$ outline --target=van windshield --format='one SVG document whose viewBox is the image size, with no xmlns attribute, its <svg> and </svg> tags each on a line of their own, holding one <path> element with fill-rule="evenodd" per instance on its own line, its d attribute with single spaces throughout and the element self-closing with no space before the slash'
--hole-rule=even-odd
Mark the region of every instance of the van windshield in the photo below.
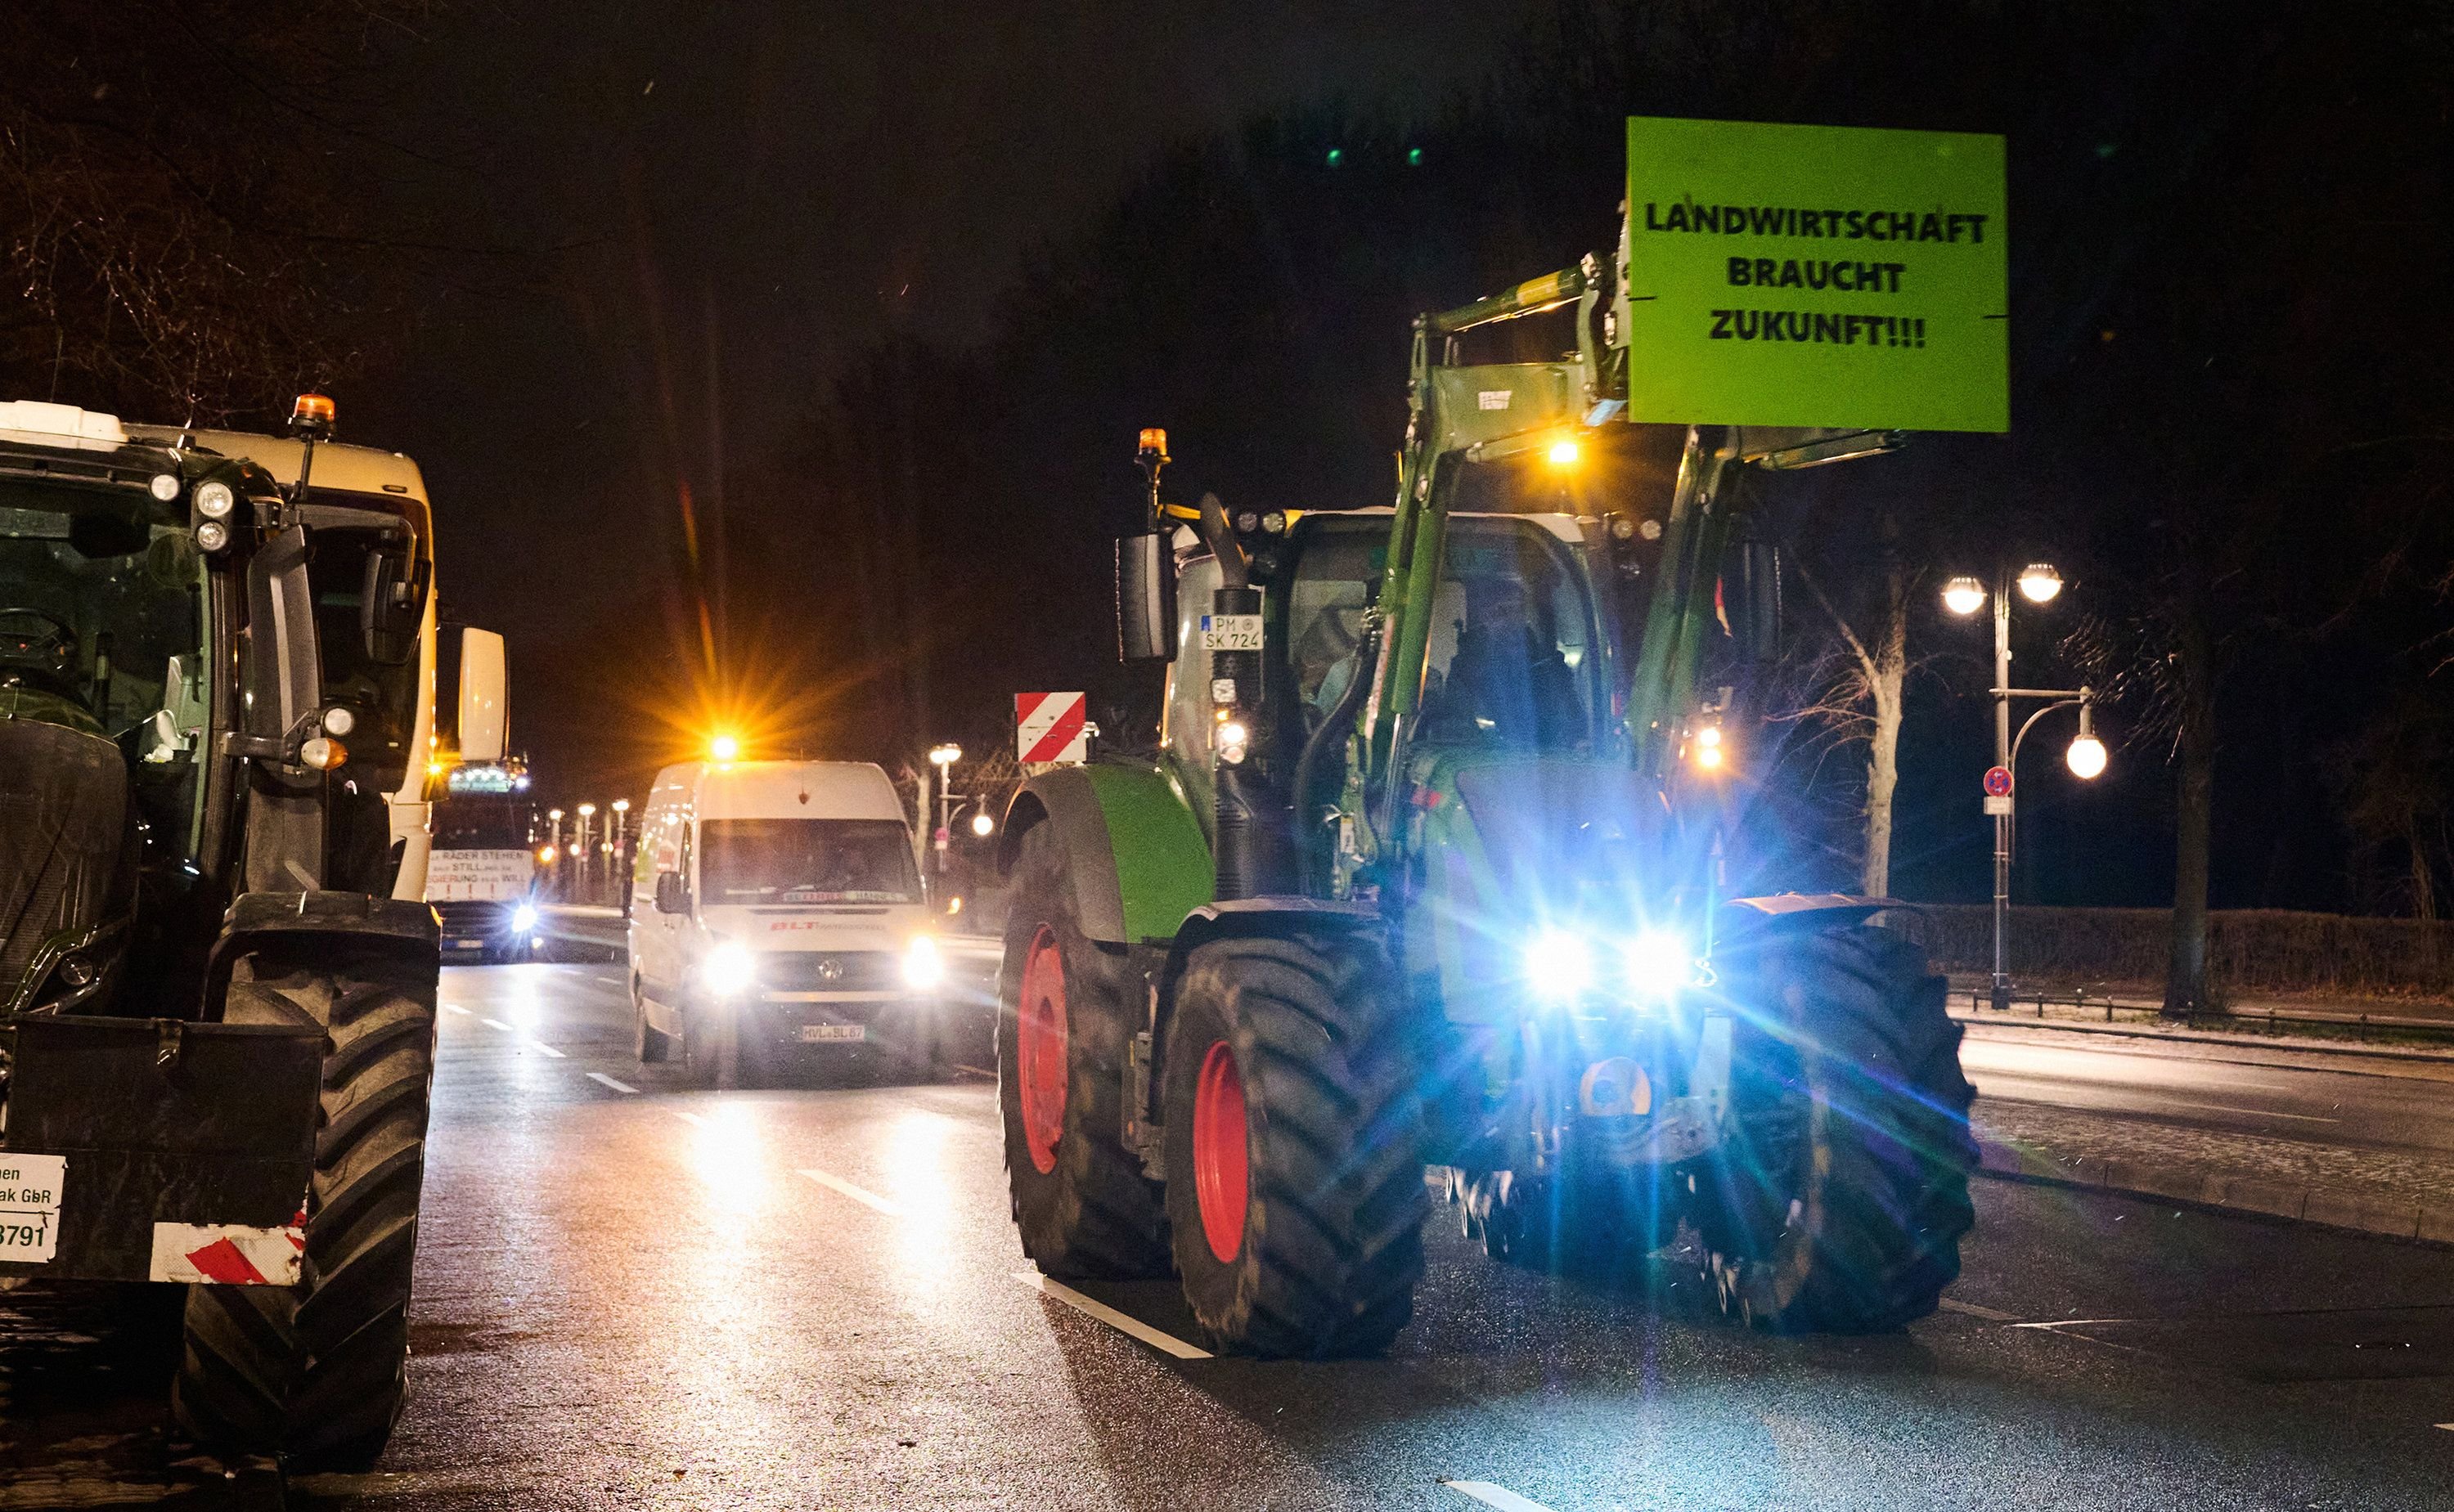
<svg viewBox="0 0 2454 1512">
<path fill-rule="evenodd" d="M 705 902 L 715 905 L 875 903 L 919 903 L 920 885 L 906 826 L 889 820 L 760 819 L 705 821 L 701 826 L 701 890 Z"/>
</svg>

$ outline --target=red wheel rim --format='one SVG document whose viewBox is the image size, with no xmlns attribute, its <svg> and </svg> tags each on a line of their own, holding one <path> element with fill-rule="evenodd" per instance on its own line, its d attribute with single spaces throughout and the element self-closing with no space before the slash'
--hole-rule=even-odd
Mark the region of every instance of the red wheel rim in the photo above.
<svg viewBox="0 0 2454 1512">
<path fill-rule="evenodd" d="M 1210 1045 L 1198 1073 L 1193 1113 L 1192 1147 L 1196 1193 L 1206 1243 L 1221 1263 L 1232 1262 L 1239 1252 L 1246 1224 L 1249 1191 L 1247 1107 L 1239 1071 L 1231 1046 L 1223 1040 Z"/>
<path fill-rule="evenodd" d="M 1017 1006 L 1017 1077 L 1021 1117 L 1028 1152 L 1036 1168 L 1043 1175 L 1053 1171 L 1062 1131 L 1067 1091 L 1067 1021 L 1064 968 L 1061 949 L 1053 930 L 1043 924 L 1035 936 L 1024 963 Z"/>
</svg>

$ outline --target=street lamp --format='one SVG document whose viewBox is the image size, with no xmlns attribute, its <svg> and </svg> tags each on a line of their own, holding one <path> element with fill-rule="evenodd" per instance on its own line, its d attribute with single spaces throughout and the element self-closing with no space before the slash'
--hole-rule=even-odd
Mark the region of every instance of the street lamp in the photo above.
<svg viewBox="0 0 2454 1512">
<path fill-rule="evenodd" d="M 2011 686 L 2011 579 L 2006 568 L 1997 589 L 1990 595 L 1994 607 L 1995 672 L 1990 692 L 1993 699 L 1998 779 L 1989 774 L 1985 808 L 1994 825 L 1994 938 L 1991 1005 L 1998 1011 L 2008 1011 L 2011 983 L 2007 973 L 2005 943 L 2009 894 L 2016 759 L 2019 746 L 2039 718 L 2058 708 L 2076 705 L 2080 711 L 2080 734 L 2065 754 L 2066 766 L 2079 778 L 2092 780 L 2103 772 L 2108 757 L 2090 727 L 2093 689 L 2035 689 Z M 2041 607 L 2057 598 L 2064 585 L 2054 566 L 2037 561 L 2022 568 L 2016 580 L 2021 596 Z M 1990 596 L 1981 580 L 1964 574 L 1948 580 L 1941 594 L 1947 611 L 1965 619 L 1983 607 Z M 2014 699 L 2042 700 L 2045 704 L 2022 725 L 2015 739 L 2010 723 Z"/>
<path fill-rule="evenodd" d="M 933 747 L 928 754 L 928 760 L 938 771 L 938 807 L 933 841 L 937 879 L 942 885 L 947 867 L 950 845 L 951 789 L 951 766 L 963 758 L 960 746 L 953 743 L 943 743 Z"/>
<path fill-rule="evenodd" d="M 976 836 L 986 838 L 994 834 L 996 827 L 995 818 L 984 809 L 975 813 L 971 823 L 972 829 Z"/>
</svg>

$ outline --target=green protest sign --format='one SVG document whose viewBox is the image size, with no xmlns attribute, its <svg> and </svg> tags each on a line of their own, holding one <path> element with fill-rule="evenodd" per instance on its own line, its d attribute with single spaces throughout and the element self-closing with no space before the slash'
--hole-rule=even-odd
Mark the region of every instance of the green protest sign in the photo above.
<svg viewBox="0 0 2454 1512">
<path fill-rule="evenodd" d="M 2008 428 L 2007 234 L 2003 138 L 1991 135 L 1636 117 L 1629 119 L 1628 274 L 1629 416 L 1639 422 L 2002 432 Z"/>
</svg>

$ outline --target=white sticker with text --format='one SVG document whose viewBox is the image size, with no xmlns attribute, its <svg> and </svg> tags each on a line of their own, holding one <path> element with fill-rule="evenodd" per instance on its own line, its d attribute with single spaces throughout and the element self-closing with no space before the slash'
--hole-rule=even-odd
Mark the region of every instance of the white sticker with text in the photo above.
<svg viewBox="0 0 2454 1512">
<path fill-rule="evenodd" d="M 0 1151 L 0 1263 L 46 1263 L 54 1257 L 67 1159 L 63 1156 Z"/>
</svg>

